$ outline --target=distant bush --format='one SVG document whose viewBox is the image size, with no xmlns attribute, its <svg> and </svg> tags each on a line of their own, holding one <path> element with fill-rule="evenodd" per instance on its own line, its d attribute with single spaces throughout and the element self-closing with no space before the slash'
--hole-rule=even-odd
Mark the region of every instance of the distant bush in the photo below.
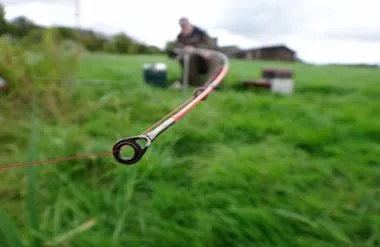
<svg viewBox="0 0 380 247">
<path fill-rule="evenodd" d="M 68 97 L 70 96 L 72 82 L 75 78 L 76 71 L 83 51 L 81 46 L 70 40 L 60 40 L 56 29 L 47 29 L 42 32 L 40 38 L 37 33 L 33 33 L 21 40 L 15 39 L 8 35 L 4 35 L 0 37 L 0 75 L 7 81 L 8 89 L 6 97 L 13 103 L 18 103 L 27 104 L 31 102 L 34 92 L 39 104 L 40 102 L 48 112 L 55 114 L 64 109 L 69 103 Z"/>
</svg>

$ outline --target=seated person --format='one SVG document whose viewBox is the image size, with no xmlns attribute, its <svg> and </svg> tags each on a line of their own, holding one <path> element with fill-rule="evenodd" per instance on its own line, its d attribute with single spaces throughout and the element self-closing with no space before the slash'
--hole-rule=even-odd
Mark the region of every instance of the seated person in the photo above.
<svg viewBox="0 0 380 247">
<path fill-rule="evenodd" d="M 187 18 L 180 18 L 179 23 L 181 28 L 181 32 L 179 33 L 175 42 L 174 43 L 174 48 L 179 48 L 187 50 L 191 50 L 193 48 L 216 49 L 214 42 L 210 36 L 203 30 L 198 27 L 191 24 Z M 211 76 L 215 71 L 216 67 L 218 63 L 215 59 L 207 54 L 203 54 L 203 56 L 196 54 L 192 54 L 190 57 L 188 67 L 188 81 L 189 85 L 197 87 L 203 85 L 205 81 L 201 81 L 200 75 L 205 74 Z M 183 56 L 180 60 L 180 64 L 182 69 L 182 77 L 183 79 L 184 60 L 183 62 Z M 183 83 L 181 79 L 181 82 L 177 82 L 172 86 L 181 86 L 177 83 Z"/>
</svg>

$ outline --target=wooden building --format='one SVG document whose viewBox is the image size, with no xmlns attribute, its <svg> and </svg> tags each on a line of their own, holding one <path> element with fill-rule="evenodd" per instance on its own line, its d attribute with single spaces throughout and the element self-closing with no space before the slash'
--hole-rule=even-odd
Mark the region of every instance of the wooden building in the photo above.
<svg viewBox="0 0 380 247">
<path fill-rule="evenodd" d="M 234 58 L 240 59 L 261 60 L 268 60 L 289 61 L 297 61 L 296 54 L 296 52 L 289 48 L 283 45 L 279 45 L 277 46 L 273 46 L 263 47 L 252 49 L 244 50 L 236 52 L 231 56 Z"/>
<path fill-rule="evenodd" d="M 220 46 L 218 50 L 222 52 L 229 57 L 233 57 L 234 55 L 235 54 L 241 51 L 241 49 L 239 47 L 235 46 L 222 46 L 221 48 Z"/>
</svg>

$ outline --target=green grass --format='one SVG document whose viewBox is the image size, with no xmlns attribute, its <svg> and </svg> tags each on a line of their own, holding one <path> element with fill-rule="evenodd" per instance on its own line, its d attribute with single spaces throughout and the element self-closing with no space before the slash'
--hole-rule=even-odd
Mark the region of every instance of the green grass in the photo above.
<svg viewBox="0 0 380 247">
<path fill-rule="evenodd" d="M 230 70 L 222 88 L 211 95 L 171 128 L 157 139 L 140 162 L 133 166 L 121 166 L 108 156 L 43 165 L 36 168 L 37 214 L 39 230 L 32 234 L 42 243 L 58 246 L 380 246 L 380 89 L 379 84 L 380 70 L 376 69 L 267 62 L 230 61 Z M 42 114 L 38 114 L 38 127 L 34 157 L 38 160 L 108 151 L 117 139 L 139 134 L 184 101 L 182 92 L 151 87 L 142 81 L 142 63 L 161 61 L 169 63 L 171 80 L 180 74 L 179 67 L 174 61 L 159 57 L 94 54 L 83 60 L 78 77 L 110 80 L 102 83 L 77 82 L 74 96 L 76 104 L 67 120 L 52 121 Z M 28 173 L 26 168 L 0 171 L 0 244 L 14 246 L 21 240 L 28 247 L 28 212 L 24 209 L 27 202 Z M 30 106 L 15 109 L 0 97 L 0 105 L 4 105 L 0 112 L 0 163 L 5 165 L 25 161 L 31 129 Z M 263 90 L 243 90 L 238 87 L 241 80 L 260 78 L 261 68 L 278 67 L 292 68 L 295 73 L 295 93 L 291 96 L 278 96 Z"/>
</svg>

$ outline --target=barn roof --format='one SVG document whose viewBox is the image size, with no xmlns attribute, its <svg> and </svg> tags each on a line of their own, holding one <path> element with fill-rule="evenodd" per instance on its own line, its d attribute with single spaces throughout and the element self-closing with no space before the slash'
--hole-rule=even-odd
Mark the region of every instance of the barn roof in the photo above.
<svg viewBox="0 0 380 247">
<path fill-rule="evenodd" d="M 244 50 L 247 51 L 252 51 L 267 50 L 280 49 L 284 49 L 289 51 L 293 53 L 295 53 L 295 51 L 285 45 L 274 45 L 270 46 L 266 46 L 255 48 Z"/>
<path fill-rule="evenodd" d="M 272 45 L 259 47 L 248 49 L 235 49 L 237 50 L 232 49 L 230 53 L 231 56 L 243 56 L 247 53 L 262 51 L 277 50 L 285 50 L 289 51 L 294 54 L 296 54 L 296 51 L 283 44 L 278 44 L 276 45 Z"/>
</svg>

